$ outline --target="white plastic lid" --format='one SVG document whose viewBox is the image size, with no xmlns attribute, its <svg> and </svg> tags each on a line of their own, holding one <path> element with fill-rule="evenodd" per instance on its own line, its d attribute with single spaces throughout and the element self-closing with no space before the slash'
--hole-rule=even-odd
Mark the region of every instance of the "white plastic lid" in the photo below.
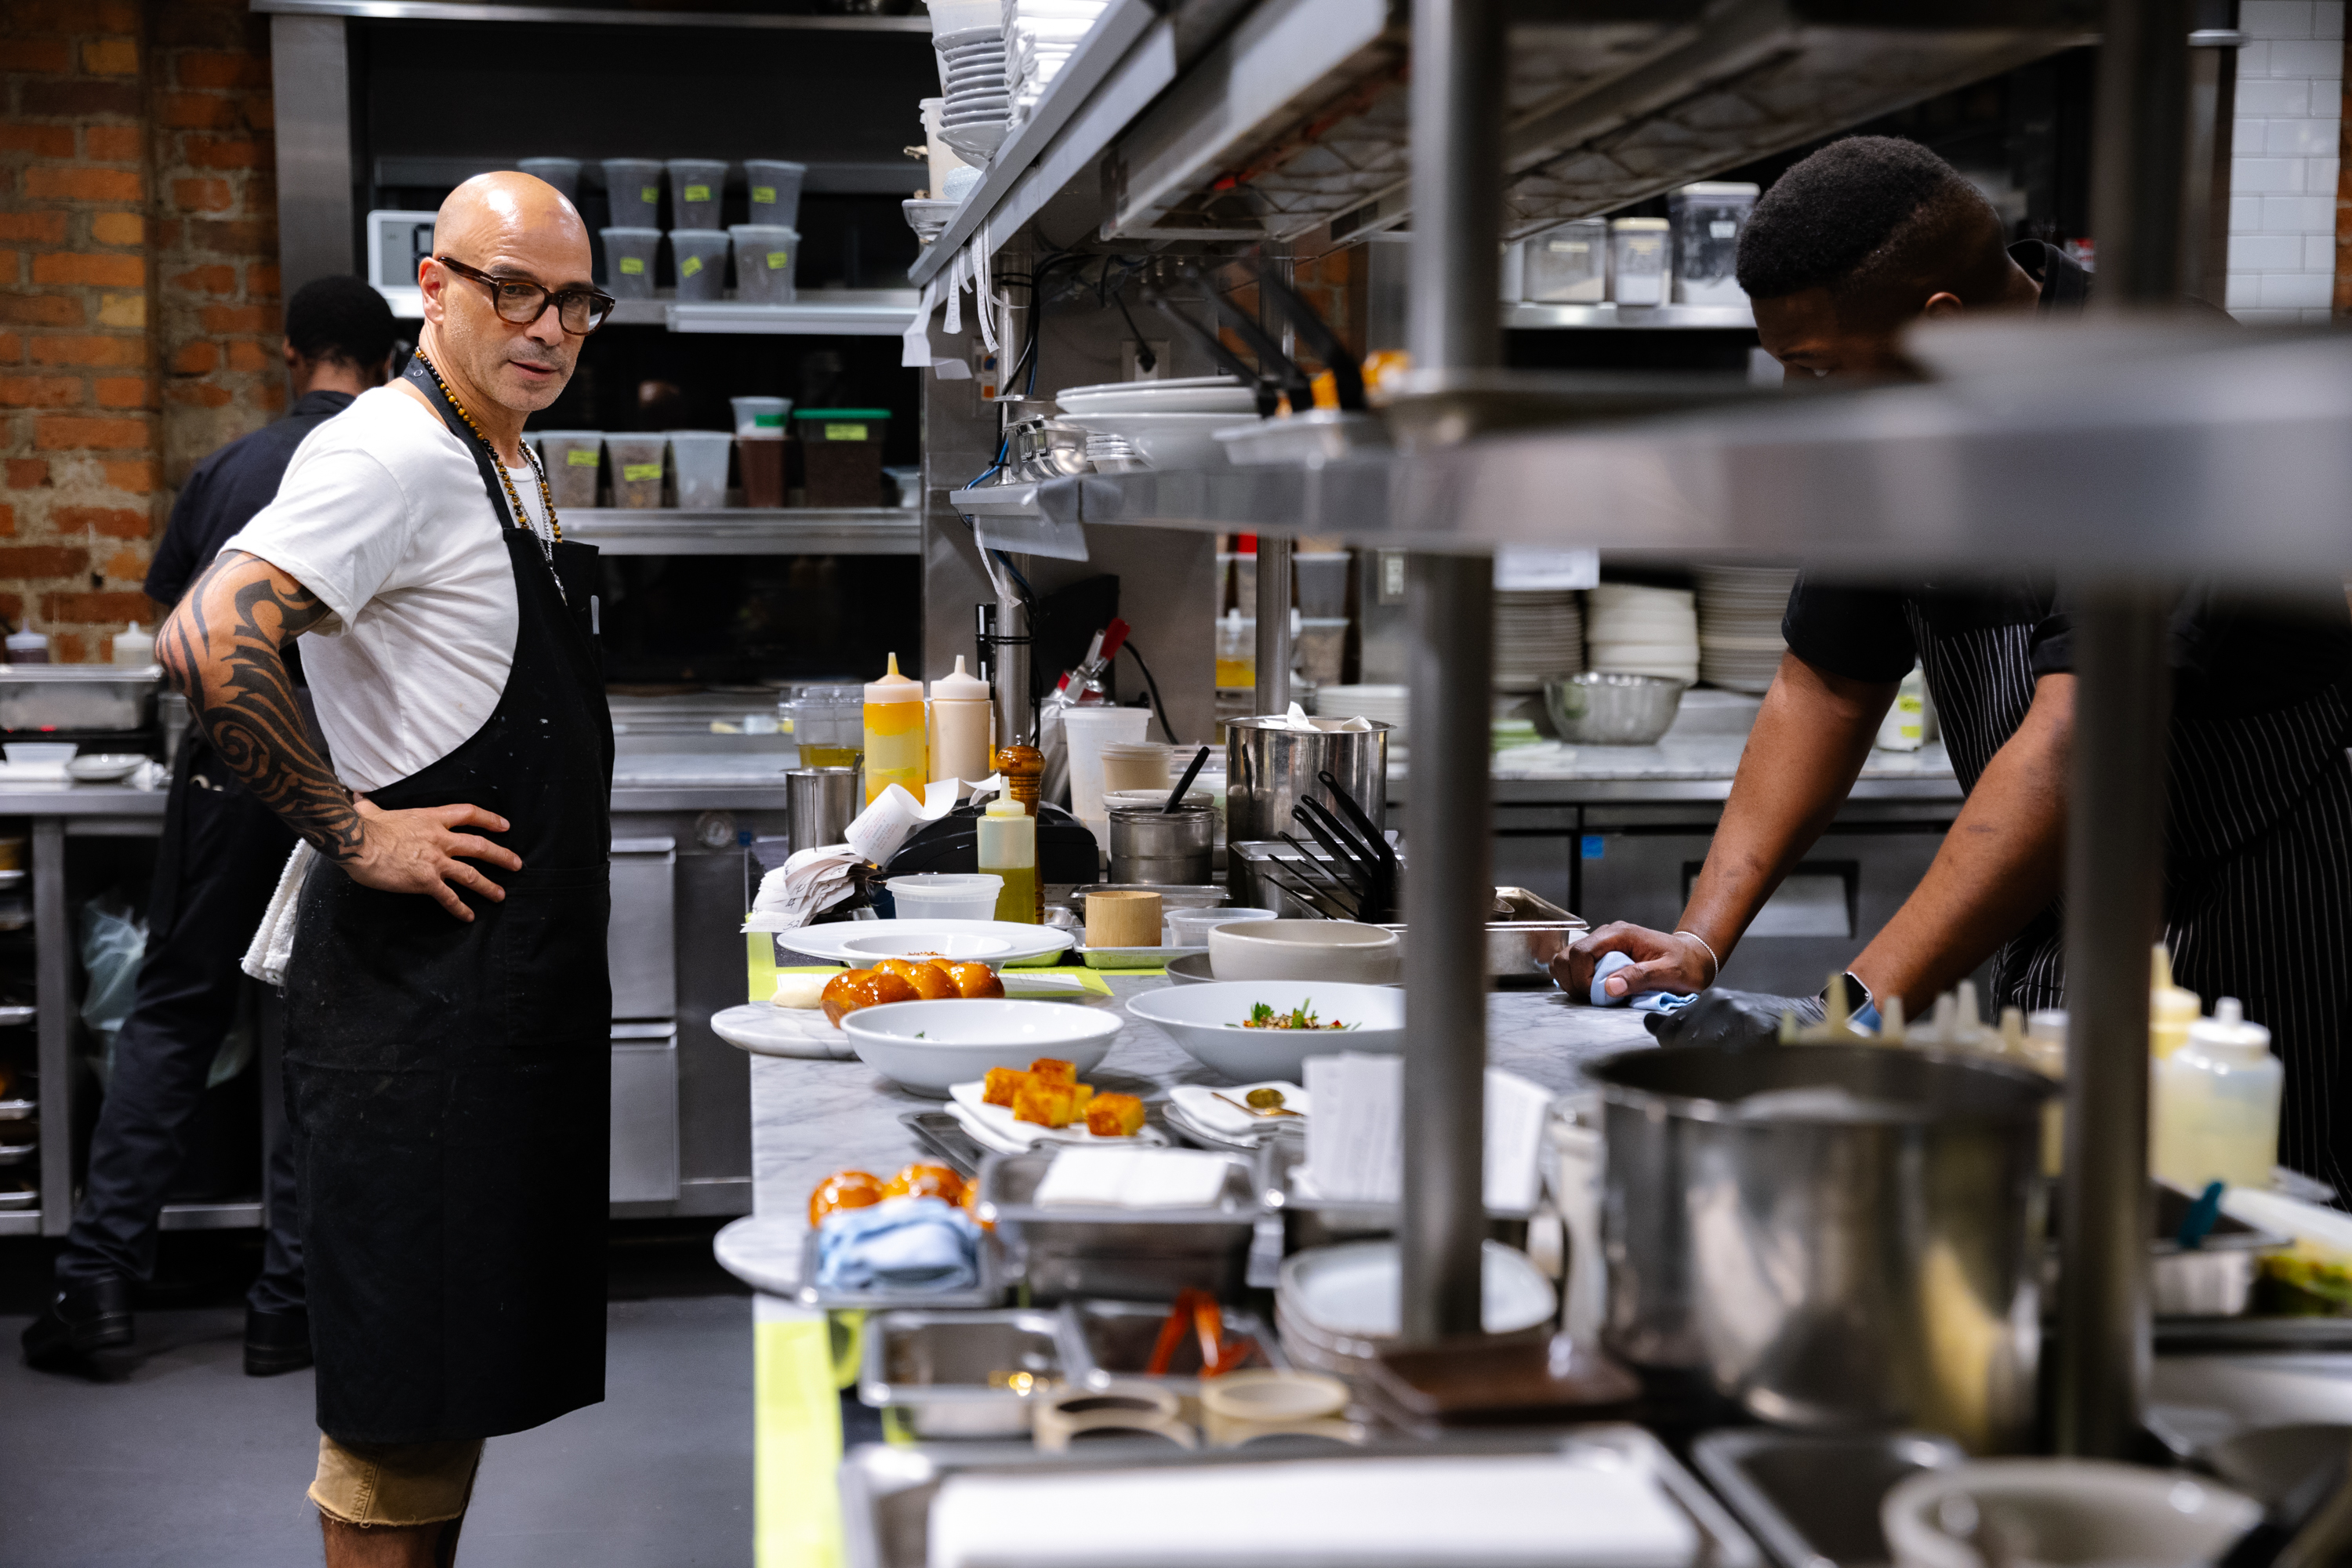
<svg viewBox="0 0 2352 1568">
<path fill-rule="evenodd" d="M 953 673 L 931 682 L 929 695 L 933 700 L 988 700 L 992 695 L 989 684 L 966 671 L 964 656 L 957 656 Z"/>
<path fill-rule="evenodd" d="M 1760 186 L 1755 183 L 1738 182 L 1698 182 L 1677 187 L 1675 194 L 1682 195 L 1709 197 L 1736 196 L 1757 197 L 1760 193 Z"/>
<path fill-rule="evenodd" d="M 864 686 L 863 701 L 871 704 L 884 704 L 923 700 L 922 683 L 899 674 L 894 652 L 887 656 L 887 668 L 885 677 Z"/>
<path fill-rule="evenodd" d="M 2212 1017 L 2200 1019 L 2188 1027 L 2189 1044 L 2199 1048 L 2234 1052 L 2267 1052 L 2273 1037 L 2265 1027 L 2244 1020 L 2239 998 L 2225 996 L 2218 999 Z"/>
<path fill-rule="evenodd" d="M 1614 230 L 1637 232 L 1651 231 L 1667 231 L 1671 226 L 1669 221 L 1664 218 L 1645 217 L 1625 217 L 1612 220 L 1612 226 Z"/>
</svg>

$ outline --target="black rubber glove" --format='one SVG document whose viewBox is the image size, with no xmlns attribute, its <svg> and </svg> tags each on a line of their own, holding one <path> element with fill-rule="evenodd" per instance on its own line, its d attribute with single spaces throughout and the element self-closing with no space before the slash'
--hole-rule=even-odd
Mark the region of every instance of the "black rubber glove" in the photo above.
<svg viewBox="0 0 2352 1568">
<path fill-rule="evenodd" d="M 1718 988 L 1705 991 L 1688 1006 L 1674 1014 L 1648 1014 L 1645 1026 L 1664 1046 L 1710 1045 L 1745 1046 L 1770 1044 L 1778 1039 L 1782 1016 L 1792 1012 L 1800 1027 L 1824 1023 L 1827 1006 L 1820 997 L 1798 997 Z"/>
</svg>

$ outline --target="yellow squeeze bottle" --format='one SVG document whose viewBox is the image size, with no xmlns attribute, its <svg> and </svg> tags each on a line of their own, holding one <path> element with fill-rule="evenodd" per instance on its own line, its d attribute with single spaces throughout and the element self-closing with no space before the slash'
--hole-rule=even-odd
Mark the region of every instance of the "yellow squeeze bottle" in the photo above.
<svg viewBox="0 0 2352 1568">
<path fill-rule="evenodd" d="M 2168 952 L 2160 942 L 2153 949 L 2150 1004 L 2150 1047 L 2152 1058 L 2160 1061 L 2169 1058 L 2187 1041 L 2189 1027 L 2200 1019 L 2202 1001 L 2197 993 L 2175 984 Z"/>
<path fill-rule="evenodd" d="M 929 777 L 923 687 L 920 682 L 900 675 L 892 652 L 885 677 L 865 685 L 863 709 L 866 800 L 868 805 L 891 784 L 899 784 L 920 801 Z"/>
</svg>

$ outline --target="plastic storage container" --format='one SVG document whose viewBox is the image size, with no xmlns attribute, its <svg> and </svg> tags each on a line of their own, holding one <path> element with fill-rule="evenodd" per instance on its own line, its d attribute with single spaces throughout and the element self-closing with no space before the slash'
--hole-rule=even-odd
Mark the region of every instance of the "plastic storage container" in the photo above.
<svg viewBox="0 0 2352 1568">
<path fill-rule="evenodd" d="M 1347 594 L 1349 553 L 1343 551 L 1328 552 L 1301 552 L 1293 556 L 1293 566 L 1298 607 L 1303 616 L 1309 620 L 1347 617 L 1349 612 Z"/>
<path fill-rule="evenodd" d="M 790 414 L 793 399 L 765 395 L 741 395 L 729 398 L 734 419 L 734 433 L 740 437 L 753 434 L 763 428 L 781 432 L 782 419 Z M 758 423 L 759 416 L 773 416 L 773 422 L 764 426 Z"/>
<path fill-rule="evenodd" d="M 596 507 L 604 435 L 596 431 L 547 430 L 536 432 L 551 495 L 558 509 Z"/>
<path fill-rule="evenodd" d="M 1209 931 L 1220 925 L 1277 918 L 1277 911 L 1255 907 L 1242 908 L 1169 909 L 1164 915 L 1164 939 L 1167 946 L 1206 949 Z"/>
<path fill-rule="evenodd" d="M 682 158 L 667 160 L 673 228 L 714 231 L 719 228 L 719 209 L 728 165 L 724 160 Z"/>
<path fill-rule="evenodd" d="M 611 435 L 605 440 L 611 457 L 613 503 L 617 509 L 653 510 L 661 507 L 664 458 L 667 438 L 661 434 L 639 435 Z"/>
<path fill-rule="evenodd" d="M 1006 882 L 1000 875 L 921 873 L 891 878 L 887 884 L 895 902 L 898 919 L 989 921 L 994 918 Z"/>
<path fill-rule="evenodd" d="M 857 686 L 804 686 L 778 706 L 784 729 L 793 735 L 803 768 L 857 768 L 863 758 L 863 690 Z"/>
<path fill-rule="evenodd" d="M 583 166 L 581 160 L 560 157 L 536 157 L 520 160 L 516 165 L 519 170 L 541 179 L 559 191 L 569 200 L 576 200 L 579 175 Z"/>
<path fill-rule="evenodd" d="M 795 432 L 801 439 L 805 479 L 805 504 L 812 508 L 874 508 L 881 505 L 881 460 L 889 411 L 871 408 L 796 410 L 792 416 Z"/>
<path fill-rule="evenodd" d="M 924 696 L 921 683 L 900 674 L 892 652 L 885 677 L 866 685 L 863 691 L 863 740 L 866 773 L 866 799 L 869 804 L 891 784 L 900 784 L 920 801 L 928 780 Z"/>
<path fill-rule="evenodd" d="M 737 298 L 740 303 L 787 303 L 794 299 L 794 270 L 800 247 L 799 233 L 787 226 L 738 225 L 727 230 L 734 245 Z"/>
<path fill-rule="evenodd" d="M 733 438 L 729 433 L 701 430 L 677 430 L 667 433 L 679 509 L 714 510 L 725 505 L 726 483 Z"/>
<path fill-rule="evenodd" d="M 1317 687 L 1338 684 L 1342 677 L 1349 619 L 1342 616 L 1334 618 L 1302 617 L 1297 624 L 1294 640 L 1294 660 L 1297 675 Z"/>
<path fill-rule="evenodd" d="M 662 236 L 658 229 L 614 226 L 599 231 L 604 250 L 606 286 L 616 300 L 645 300 L 653 298 L 656 259 Z"/>
<path fill-rule="evenodd" d="M 1035 820 L 1023 805 L 1007 795 L 1000 795 L 990 802 L 976 825 L 977 864 L 980 873 L 995 875 L 1003 880 L 993 918 L 1006 922 L 1043 923 L 1042 888 L 1036 874 Z"/>
<path fill-rule="evenodd" d="M 1095 706 L 1070 708 L 1062 713 L 1072 812 L 1096 834 L 1098 842 L 1108 847 L 1108 824 L 1103 799 L 1102 748 L 1108 743 L 1142 742 L 1151 716 L 1147 709 Z"/>
<path fill-rule="evenodd" d="M 744 164 L 749 192 L 748 216 L 751 226 L 770 226 L 789 229 L 796 228 L 799 204 L 807 165 L 793 161 L 746 159 Z"/>
<path fill-rule="evenodd" d="M 1632 217 L 1613 220 L 1611 226 L 1611 297 L 1617 304 L 1630 306 L 1656 306 L 1665 302 L 1670 226 L 1666 219 Z"/>
<path fill-rule="evenodd" d="M 1168 747 L 1148 742 L 1111 742 L 1099 748 L 1102 769 L 1103 789 L 1106 798 L 1114 792 L 1159 791 L 1162 800 L 1173 782 L 1170 775 Z"/>
<path fill-rule="evenodd" d="M 1608 268 L 1609 226 L 1606 219 L 1590 218 L 1572 221 L 1527 241 L 1523 270 L 1525 298 L 1530 301 L 1550 303 L 1601 303 L 1608 298 Z"/>
<path fill-rule="evenodd" d="M 610 209 L 609 222 L 616 227 L 650 229 L 656 227 L 664 166 L 658 161 L 646 159 L 606 159 L 602 165 Z"/>
<path fill-rule="evenodd" d="M 1214 685 L 1218 689 L 1253 689 L 1255 682 L 1255 617 L 1245 616 L 1237 609 L 1229 612 L 1217 622 L 1214 660 Z"/>
<path fill-rule="evenodd" d="M 2150 1164 L 2156 1177 L 2193 1194 L 2216 1179 L 2236 1186 L 2267 1187 L 2275 1166 L 2284 1068 L 2270 1049 L 2270 1031 L 2244 1020 L 2239 1000 L 2224 996 L 2217 1002 L 2214 1016 L 2189 1026 L 2187 1042 L 2154 1068 L 2155 1126 Z"/>
<path fill-rule="evenodd" d="M 971 784 L 987 777 L 992 771 L 990 741 L 992 714 L 990 686 L 966 671 L 963 656 L 957 656 L 953 672 L 930 683 L 929 767 L 932 780 L 953 778 Z"/>
<path fill-rule="evenodd" d="M 1737 241 L 1757 200 L 1760 187 L 1751 183 L 1708 182 L 1682 186 L 1668 196 L 1669 221 L 1674 240 L 1674 298 L 1676 302 L 1705 305 L 1741 305 L 1748 298 L 1735 278 Z"/>
<path fill-rule="evenodd" d="M 782 415 L 757 415 L 749 433 L 739 433 L 738 439 L 745 504 L 746 508 L 782 509 L 786 500 L 786 443 Z"/>
<path fill-rule="evenodd" d="M 725 232 L 693 229 L 673 229 L 669 234 L 677 299 L 683 301 L 715 301 L 723 298 L 730 239 Z"/>
</svg>

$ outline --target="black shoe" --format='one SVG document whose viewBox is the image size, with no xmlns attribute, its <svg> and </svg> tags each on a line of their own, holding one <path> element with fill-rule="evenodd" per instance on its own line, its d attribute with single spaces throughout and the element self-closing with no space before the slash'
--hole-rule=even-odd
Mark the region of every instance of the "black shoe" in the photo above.
<svg viewBox="0 0 2352 1568">
<path fill-rule="evenodd" d="M 84 1371 L 84 1360 L 90 1352 L 131 1344 L 134 1332 L 131 1304 L 131 1282 L 121 1276 L 110 1276 L 60 1287 L 45 1310 L 23 1332 L 21 1341 L 26 1365 L 44 1371 Z"/>
<path fill-rule="evenodd" d="M 265 1311 L 248 1307 L 244 1348 L 246 1374 L 257 1377 L 272 1376 L 310 1367 L 313 1362 L 307 1310 L 299 1308 L 282 1311 Z"/>
</svg>

